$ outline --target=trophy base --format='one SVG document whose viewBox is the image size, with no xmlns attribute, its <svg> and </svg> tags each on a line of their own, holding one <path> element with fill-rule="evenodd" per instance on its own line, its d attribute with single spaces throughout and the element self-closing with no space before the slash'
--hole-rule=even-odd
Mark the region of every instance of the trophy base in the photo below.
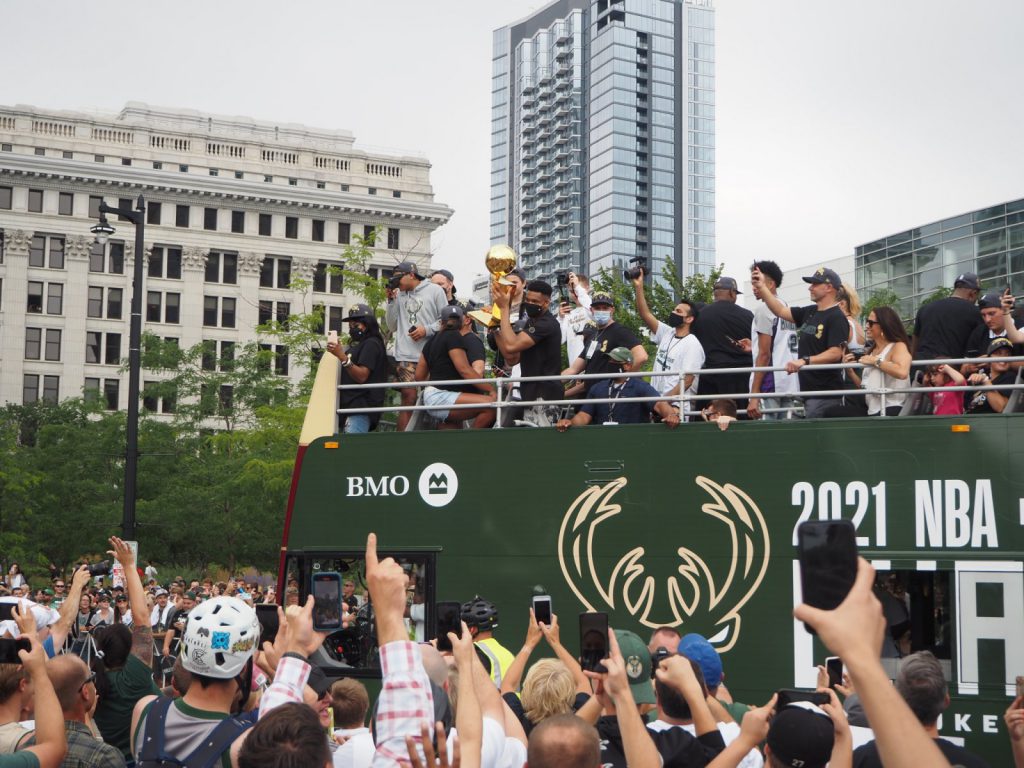
<svg viewBox="0 0 1024 768">
<path fill-rule="evenodd" d="M 487 328 L 492 328 L 497 327 L 500 323 L 500 315 L 496 310 L 494 314 L 483 310 L 475 310 L 467 313 L 472 319 Z"/>
</svg>

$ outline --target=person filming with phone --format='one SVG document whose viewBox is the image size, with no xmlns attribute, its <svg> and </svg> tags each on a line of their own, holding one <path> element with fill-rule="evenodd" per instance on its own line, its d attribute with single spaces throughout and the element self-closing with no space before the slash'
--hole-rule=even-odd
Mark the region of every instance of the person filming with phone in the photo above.
<svg viewBox="0 0 1024 768">
<path fill-rule="evenodd" d="M 352 306 L 343 322 L 348 323 L 351 343 L 347 349 L 343 349 L 338 341 L 336 332 L 332 332 L 327 343 L 327 351 L 341 362 L 339 407 L 343 409 L 383 406 L 386 391 L 383 387 L 364 388 L 359 385 L 370 383 L 378 384 L 387 381 L 387 355 L 384 341 L 374 311 L 366 304 L 360 303 Z M 372 412 L 364 414 L 355 413 L 342 416 L 341 430 L 345 433 L 365 433 L 374 430 L 379 422 L 380 412 Z"/>
</svg>

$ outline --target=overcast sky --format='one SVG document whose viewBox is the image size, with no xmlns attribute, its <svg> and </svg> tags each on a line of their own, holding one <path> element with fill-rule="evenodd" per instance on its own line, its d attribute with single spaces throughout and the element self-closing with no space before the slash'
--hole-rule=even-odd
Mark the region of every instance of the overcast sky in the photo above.
<svg viewBox="0 0 1024 768">
<path fill-rule="evenodd" d="M 1024 4 L 1021 0 L 717 0 L 717 258 L 740 279 L 752 258 L 775 258 L 785 269 L 850 254 L 856 245 L 947 216 L 1024 196 L 1024 154 L 1021 150 Z M 0 7 L 7 67 L 0 85 L 0 103 L 117 112 L 128 100 L 353 131 L 358 144 L 422 151 L 430 158 L 435 197 L 455 209 L 454 218 L 434 236 L 435 266 L 449 266 L 468 296 L 470 276 L 479 272 L 488 243 L 491 31 L 545 5 L 531 0 L 316 0 L 180 0 L 171 4 L 101 0 L 5 0 Z"/>
</svg>

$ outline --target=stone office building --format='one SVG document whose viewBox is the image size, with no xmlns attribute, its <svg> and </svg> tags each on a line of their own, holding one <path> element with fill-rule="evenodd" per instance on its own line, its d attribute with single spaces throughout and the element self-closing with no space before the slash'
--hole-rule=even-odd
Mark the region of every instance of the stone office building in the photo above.
<svg viewBox="0 0 1024 768">
<path fill-rule="evenodd" d="M 206 340 L 220 360 L 230 359 L 234 346 L 254 340 L 258 323 L 323 306 L 326 329 L 341 330 L 345 307 L 358 300 L 327 267 L 340 264 L 344 247 L 356 237 L 376 233 L 370 273 L 386 276 L 397 262 L 408 259 L 429 268 L 431 235 L 453 212 L 434 198 L 425 157 L 385 154 L 358 149 L 350 132 L 158 108 L 131 102 L 116 116 L 45 110 L 26 106 L 0 107 L 0 402 L 58 401 L 94 389 L 110 410 L 127 407 L 127 375 L 119 370 L 127 355 L 134 227 L 110 217 L 117 230 L 105 246 L 97 246 L 88 229 L 97 222 L 99 202 L 131 207 L 140 193 L 146 200 L 143 329 L 188 347 Z M 295 381 L 302 377 L 306 361 L 292 360 L 279 348 L 274 371 Z M 175 404 L 159 402 L 146 407 L 169 412 Z M 292 288 L 294 277 L 304 278 L 305 289 Z"/>
</svg>

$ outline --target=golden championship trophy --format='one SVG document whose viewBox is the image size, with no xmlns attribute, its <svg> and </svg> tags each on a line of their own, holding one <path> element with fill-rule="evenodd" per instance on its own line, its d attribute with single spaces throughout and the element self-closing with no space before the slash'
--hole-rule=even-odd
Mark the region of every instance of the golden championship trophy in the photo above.
<svg viewBox="0 0 1024 768">
<path fill-rule="evenodd" d="M 514 286 L 513 282 L 504 277 L 516 267 L 517 257 L 513 249 L 506 245 L 494 245 L 488 251 L 485 258 L 485 266 L 495 282 L 504 286 Z M 475 310 L 468 313 L 471 318 L 488 328 L 498 326 L 500 322 L 500 311 L 498 307 L 492 306 L 491 311 Z"/>
</svg>

